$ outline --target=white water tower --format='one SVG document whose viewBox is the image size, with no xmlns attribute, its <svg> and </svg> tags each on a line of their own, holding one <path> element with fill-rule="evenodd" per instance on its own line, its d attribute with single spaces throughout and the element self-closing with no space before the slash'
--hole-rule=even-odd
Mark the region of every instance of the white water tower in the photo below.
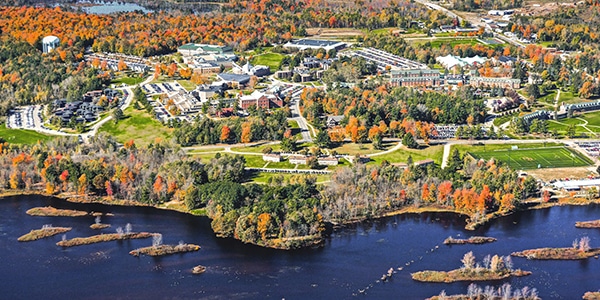
<svg viewBox="0 0 600 300">
<path fill-rule="evenodd" d="M 43 48 L 43 53 L 48 53 L 59 47 L 60 41 L 58 37 L 54 36 L 47 36 L 42 39 Z"/>
</svg>

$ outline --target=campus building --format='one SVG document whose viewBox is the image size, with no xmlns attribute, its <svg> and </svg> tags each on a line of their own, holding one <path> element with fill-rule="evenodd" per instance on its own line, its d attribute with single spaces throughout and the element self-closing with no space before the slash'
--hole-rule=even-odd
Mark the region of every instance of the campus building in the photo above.
<svg viewBox="0 0 600 300">
<path fill-rule="evenodd" d="M 48 53 L 59 47 L 60 43 L 60 41 L 58 37 L 54 36 L 47 36 L 42 39 L 43 53 Z"/>
<path fill-rule="evenodd" d="M 363 49 L 350 52 L 348 53 L 352 56 L 361 57 L 368 61 L 372 62 L 376 64 L 380 70 L 386 70 L 387 67 L 394 71 L 396 69 L 405 70 L 428 69 L 427 65 L 398 56 L 378 49 L 372 48 L 363 48 Z"/>
<path fill-rule="evenodd" d="M 395 86 L 412 87 L 436 87 L 441 85 L 441 81 L 440 74 L 439 70 L 421 69 L 415 70 L 392 70 L 390 73 L 390 78 L 391 84 Z"/>
<path fill-rule="evenodd" d="M 480 87 L 484 86 L 489 87 L 497 87 L 517 89 L 521 88 L 521 80 L 508 77 L 490 77 L 470 76 L 470 86 Z"/>
<path fill-rule="evenodd" d="M 313 49 L 323 49 L 327 51 L 334 50 L 340 50 L 346 48 L 346 43 L 337 41 L 320 40 L 312 39 L 301 39 L 297 40 L 290 41 L 283 45 L 286 48 L 296 48 L 300 50 Z"/>
<path fill-rule="evenodd" d="M 248 95 L 240 96 L 239 99 L 239 107 L 243 109 L 243 110 L 247 110 L 250 106 L 254 106 L 265 109 L 279 108 L 283 106 L 283 102 L 280 98 L 273 94 L 268 94 L 255 90 L 252 94 Z"/>
</svg>

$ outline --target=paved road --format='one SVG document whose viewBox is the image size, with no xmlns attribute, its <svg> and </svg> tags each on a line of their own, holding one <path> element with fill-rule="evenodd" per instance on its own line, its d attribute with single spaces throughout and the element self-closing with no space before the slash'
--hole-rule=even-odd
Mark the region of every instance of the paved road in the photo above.
<svg viewBox="0 0 600 300">
<path fill-rule="evenodd" d="M 298 98 L 293 98 L 292 100 L 291 107 L 292 119 L 296 121 L 298 124 L 301 130 L 302 139 L 298 142 L 312 142 L 313 140 L 311 136 L 309 126 L 305 118 L 301 115 L 299 105 L 300 99 Z"/>
</svg>

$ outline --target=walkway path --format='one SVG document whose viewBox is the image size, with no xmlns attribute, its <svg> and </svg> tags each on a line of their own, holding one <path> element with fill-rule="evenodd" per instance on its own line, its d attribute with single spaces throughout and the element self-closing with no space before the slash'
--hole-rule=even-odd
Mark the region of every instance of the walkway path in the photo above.
<svg viewBox="0 0 600 300">
<path fill-rule="evenodd" d="M 371 157 L 383 155 L 388 154 L 394 152 L 398 150 L 402 147 L 402 143 L 401 142 L 397 142 L 399 143 L 395 145 L 395 146 L 387 150 L 380 152 L 369 154 L 365 155 L 368 157 Z"/>
</svg>

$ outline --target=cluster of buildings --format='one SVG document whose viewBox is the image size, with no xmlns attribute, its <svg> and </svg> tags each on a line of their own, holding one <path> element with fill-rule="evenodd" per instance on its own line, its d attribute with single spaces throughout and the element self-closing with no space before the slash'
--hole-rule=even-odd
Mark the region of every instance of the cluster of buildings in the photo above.
<svg viewBox="0 0 600 300">
<path fill-rule="evenodd" d="M 317 161 L 318 165 L 323 166 L 334 166 L 338 165 L 339 161 L 335 156 L 318 156 Z M 296 165 L 307 165 L 309 160 L 313 156 L 301 155 L 292 155 L 288 157 L 289 163 Z M 263 161 L 268 162 L 282 162 L 283 158 L 281 154 L 275 153 L 271 153 L 267 154 L 263 154 Z"/>
<path fill-rule="evenodd" d="M 263 77 L 269 75 L 270 73 L 270 68 L 266 66 L 262 65 L 258 65 L 254 66 L 249 63 L 251 62 L 248 62 L 242 66 L 240 66 L 234 62 L 232 64 L 232 70 L 234 74 L 243 74 L 251 76 Z"/>
<path fill-rule="evenodd" d="M 306 82 L 321 79 L 324 72 L 329 69 L 335 60 L 337 60 L 336 58 L 330 59 L 319 59 L 315 57 L 305 57 L 302 62 L 300 66 L 297 66 L 290 70 L 289 68 L 282 70 L 278 71 L 274 74 L 276 78 L 280 79 L 284 79 L 291 80 L 295 74 L 299 74 L 300 82 Z"/>
<path fill-rule="evenodd" d="M 120 94 L 118 91 L 110 89 L 106 89 L 104 90 L 90 91 L 83 95 L 82 100 L 68 102 L 64 99 L 54 101 L 53 106 L 53 113 L 54 117 L 59 118 L 62 123 L 69 123 L 73 118 L 78 123 L 92 122 L 97 120 L 99 112 L 104 111 L 104 107 L 98 104 L 102 96 L 107 103 L 111 103 L 114 101 L 118 101 Z"/>
<path fill-rule="evenodd" d="M 375 62 L 381 67 L 390 68 L 390 80 L 392 84 L 397 86 L 416 87 L 439 88 L 444 87 L 449 88 L 453 88 L 459 85 L 468 84 L 475 87 L 498 87 L 514 89 L 520 88 L 521 84 L 520 79 L 515 79 L 508 77 L 485 77 L 477 75 L 475 71 L 478 67 L 485 63 L 488 59 L 480 56 L 468 57 L 464 58 L 452 55 L 436 57 L 436 61 L 446 69 L 455 72 L 461 68 L 473 69 L 467 75 L 457 74 L 442 74 L 441 70 L 427 68 L 425 65 L 405 59 L 399 60 L 390 55 L 384 55 L 385 51 L 377 50 L 375 51 L 367 50 L 376 55 L 367 59 Z M 503 56 L 493 61 L 493 63 L 512 66 L 516 60 L 507 56 Z"/>
<path fill-rule="evenodd" d="M 569 111 L 575 112 L 579 112 L 594 111 L 600 110 L 600 100 L 589 102 L 585 102 L 573 104 L 566 104 L 561 105 L 559 110 L 556 114 L 556 119 L 562 119 L 567 117 Z M 539 110 L 528 114 L 521 117 L 528 123 L 530 123 L 535 119 L 547 120 L 548 119 L 553 119 L 555 116 L 553 111 L 545 110 Z"/>
<path fill-rule="evenodd" d="M 233 48 L 227 46 L 223 46 L 204 44 L 189 43 L 179 47 L 178 52 L 183 55 L 184 62 L 194 69 L 205 74 L 215 74 L 221 71 L 221 66 L 228 68 L 232 67 L 233 62 L 237 61 L 238 57 L 233 52 Z"/>
<path fill-rule="evenodd" d="M 85 62 L 91 62 L 96 59 L 106 62 L 107 68 L 115 71 L 119 71 L 119 63 L 122 62 L 126 64 L 127 68 L 135 72 L 142 73 L 147 71 L 150 69 L 147 63 L 144 59 L 134 56 L 118 54 L 114 53 L 92 53 L 94 54 L 85 55 Z"/>
<path fill-rule="evenodd" d="M 388 67 L 392 70 L 421 70 L 428 69 L 427 65 L 414 61 L 377 49 L 368 47 L 360 50 L 350 51 L 345 54 L 346 55 L 361 57 L 368 61 L 376 64 L 381 71 L 386 70 Z"/>
</svg>

